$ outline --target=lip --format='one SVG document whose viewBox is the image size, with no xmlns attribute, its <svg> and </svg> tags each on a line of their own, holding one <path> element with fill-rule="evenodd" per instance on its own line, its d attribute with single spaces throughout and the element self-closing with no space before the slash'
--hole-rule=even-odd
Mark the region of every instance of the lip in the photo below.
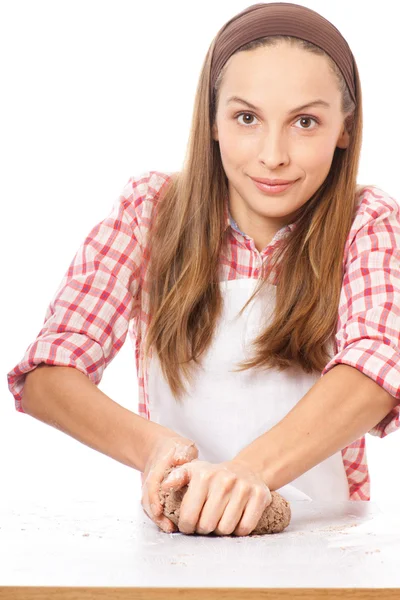
<svg viewBox="0 0 400 600">
<path fill-rule="evenodd" d="M 252 177 L 253 181 L 256 181 L 263 184 L 272 185 L 285 185 L 291 183 L 292 183 L 296 180 L 273 179 L 263 178 L 258 178 Z"/>
<path fill-rule="evenodd" d="M 263 183 L 256 179 L 251 178 L 258 189 L 267 194 L 278 194 L 284 192 L 293 186 L 298 180 L 296 180 L 280 185 L 270 185 Z"/>
</svg>

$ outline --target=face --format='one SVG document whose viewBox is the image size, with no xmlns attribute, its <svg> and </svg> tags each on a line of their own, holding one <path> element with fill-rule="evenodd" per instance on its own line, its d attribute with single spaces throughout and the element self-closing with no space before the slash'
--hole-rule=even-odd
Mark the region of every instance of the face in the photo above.
<svg viewBox="0 0 400 600">
<path fill-rule="evenodd" d="M 325 58 L 283 43 L 275 47 L 264 47 L 237 53 L 228 60 L 226 73 L 221 83 L 215 122 L 213 126 L 213 138 L 218 141 L 222 163 L 228 180 L 230 209 L 241 230 L 251 237 L 260 251 L 270 242 L 278 230 L 295 220 L 299 211 L 326 179 L 330 169 L 336 147 L 345 148 L 349 145 L 349 137 L 344 125 L 345 115 L 340 111 L 341 95 L 334 77 Z M 284 179 L 295 182 L 287 190 L 276 193 L 259 189 L 252 178 Z M 329 106 L 310 106 L 297 108 L 317 100 L 322 100 Z M 231 100 L 232 96 L 242 100 Z"/>
</svg>

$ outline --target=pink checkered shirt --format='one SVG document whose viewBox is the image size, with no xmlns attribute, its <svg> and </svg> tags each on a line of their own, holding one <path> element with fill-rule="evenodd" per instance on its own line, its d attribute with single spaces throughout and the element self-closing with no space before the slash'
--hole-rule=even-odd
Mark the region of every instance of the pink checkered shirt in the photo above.
<svg viewBox="0 0 400 600">
<path fill-rule="evenodd" d="M 148 323 L 148 233 L 155 205 L 160 197 L 160 189 L 170 180 L 171 174 L 149 170 L 137 177 L 131 177 L 106 218 L 93 227 L 77 251 L 46 311 L 43 326 L 37 337 L 28 347 L 22 359 L 7 375 L 9 388 L 14 397 L 16 410 L 24 413 L 21 404 L 25 375 L 40 363 L 74 367 L 87 375 L 94 384 L 99 385 L 104 370 L 121 348 L 129 331 L 134 346 L 139 389 L 139 415 L 151 419 L 148 404 L 147 381 L 142 353 L 142 343 Z M 339 305 L 334 358 L 322 370 L 321 377 L 337 364 L 346 364 L 354 367 L 375 381 L 394 397 L 399 403 L 383 420 L 370 430 L 370 434 L 383 437 L 400 427 L 400 213 L 399 203 L 379 188 L 372 186 L 361 189 L 357 212 L 344 249 L 344 275 Z M 241 232 L 232 218 L 226 198 L 225 203 L 225 218 L 228 253 L 221 258 L 223 280 L 258 277 L 257 250 L 252 239 Z M 350 500 L 370 500 L 370 483 L 364 436 L 341 450 L 348 481 Z M 293 223 L 281 228 L 260 254 L 263 259 L 269 256 L 276 242 L 297 226 Z M 136 306 L 133 317 L 128 319 L 135 302 Z"/>
</svg>

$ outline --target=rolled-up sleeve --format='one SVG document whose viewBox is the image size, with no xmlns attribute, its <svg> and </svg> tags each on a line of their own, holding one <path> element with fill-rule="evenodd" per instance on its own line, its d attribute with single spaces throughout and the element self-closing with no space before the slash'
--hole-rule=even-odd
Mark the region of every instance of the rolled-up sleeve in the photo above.
<svg viewBox="0 0 400 600">
<path fill-rule="evenodd" d="M 98 384 L 106 367 L 115 356 L 124 343 L 128 330 L 132 309 L 140 287 L 140 277 L 142 258 L 140 219 L 140 187 L 135 187 L 135 180 L 131 176 L 106 218 L 93 227 L 77 251 L 46 311 L 43 326 L 37 337 L 28 347 L 22 359 L 7 375 L 9 389 L 14 397 L 16 410 L 24 413 L 21 402 L 26 374 L 41 364 L 75 367 L 89 377 L 94 384 Z"/>
<path fill-rule="evenodd" d="M 336 337 L 338 351 L 322 372 L 322 377 L 337 364 L 346 364 L 354 367 L 375 381 L 399 402 L 369 433 L 382 438 L 400 427 L 400 210 L 399 203 L 378 188 L 374 187 L 367 192 L 362 202 L 348 241 L 348 250 L 340 298 L 338 327 Z"/>
</svg>

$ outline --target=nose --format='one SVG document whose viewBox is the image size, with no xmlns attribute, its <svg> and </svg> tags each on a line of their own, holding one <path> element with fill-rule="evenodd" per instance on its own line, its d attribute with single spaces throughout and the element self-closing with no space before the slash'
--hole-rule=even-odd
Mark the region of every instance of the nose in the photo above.
<svg viewBox="0 0 400 600">
<path fill-rule="evenodd" d="M 289 160 L 288 143 L 284 134 L 280 131 L 271 129 L 263 135 L 260 140 L 259 157 L 260 162 L 264 163 L 268 168 L 272 170 L 278 166 L 287 164 Z"/>
</svg>

